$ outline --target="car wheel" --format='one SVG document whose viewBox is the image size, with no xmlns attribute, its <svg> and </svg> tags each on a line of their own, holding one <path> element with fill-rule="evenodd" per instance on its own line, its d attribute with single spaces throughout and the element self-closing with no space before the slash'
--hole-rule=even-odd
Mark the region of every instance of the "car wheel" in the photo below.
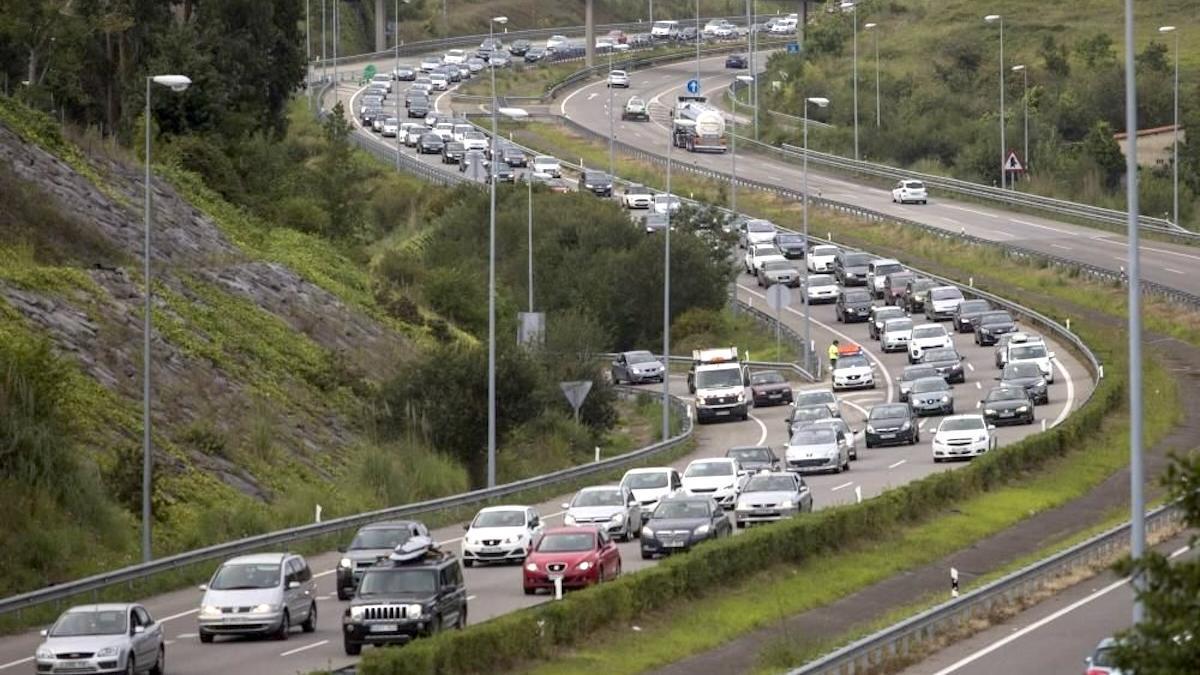
<svg viewBox="0 0 1200 675">
<path fill-rule="evenodd" d="M 652 554 L 646 552 L 642 552 L 640 557 L 644 560 L 650 560 L 654 557 L 653 556 Z"/>
<path fill-rule="evenodd" d="M 135 675 L 137 671 L 136 665 L 134 657 L 130 655 L 127 660 L 126 670 L 125 671 L 127 675 Z"/>
<path fill-rule="evenodd" d="M 857 452 L 853 452 L 855 453 L 850 454 L 849 459 L 853 461 L 857 461 L 858 457 Z"/>
<path fill-rule="evenodd" d="M 843 471 L 847 472 L 851 470 L 850 458 L 848 457 L 843 467 Z"/>
<path fill-rule="evenodd" d="M 302 625 L 303 632 L 308 633 L 314 633 L 317 627 L 318 611 L 316 602 L 314 601 L 311 606 L 310 613 Z"/>
<path fill-rule="evenodd" d="M 529 595 L 531 596 L 536 594 L 536 588 L 532 588 L 528 586 L 524 587 L 524 593 L 525 595 Z"/>
<path fill-rule="evenodd" d="M 357 656 L 361 654 L 362 644 L 353 642 L 348 639 L 344 639 L 344 651 L 347 656 Z"/>
<path fill-rule="evenodd" d="M 206 644 L 212 643 L 214 638 L 213 634 L 204 631 L 200 631 L 198 635 L 201 643 Z"/>
<path fill-rule="evenodd" d="M 865 442 L 865 445 L 867 449 L 871 449 L 875 447 L 869 440 Z"/>
<path fill-rule="evenodd" d="M 934 463 L 940 463 L 944 460 L 943 459 L 936 456 L 933 459 Z"/>
<path fill-rule="evenodd" d="M 463 559 L 463 563 L 464 567 L 470 568 L 474 566 L 474 561 L 470 559 Z"/>
<path fill-rule="evenodd" d="M 468 623 L 468 611 L 466 606 L 464 605 L 457 618 L 454 628 L 457 630 L 461 630 L 465 629 Z"/>
<path fill-rule="evenodd" d="M 278 628 L 274 634 L 274 638 L 281 641 L 285 641 L 289 638 L 290 630 L 290 618 L 289 613 L 285 609 Z"/>
<path fill-rule="evenodd" d="M 920 443 L 920 436 L 919 432 L 913 436 L 912 445 L 916 445 L 916 444 Z"/>
<path fill-rule="evenodd" d="M 154 667 L 150 671 L 150 675 L 162 675 L 166 672 L 165 651 L 165 647 L 161 646 L 160 645 Z"/>
<path fill-rule="evenodd" d="M 1030 425 L 1032 425 L 1035 421 L 1033 414 L 1029 415 L 1025 422 L 1025 424 Z"/>
</svg>

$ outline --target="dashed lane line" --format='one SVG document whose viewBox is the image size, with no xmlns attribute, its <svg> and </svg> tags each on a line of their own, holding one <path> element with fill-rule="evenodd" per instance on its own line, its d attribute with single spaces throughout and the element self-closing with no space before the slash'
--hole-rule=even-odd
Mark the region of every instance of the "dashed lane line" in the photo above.
<svg viewBox="0 0 1200 675">
<path fill-rule="evenodd" d="M 893 469 L 898 467 L 908 462 L 906 459 L 902 459 L 892 464 L 887 467 L 889 469 Z"/>
<path fill-rule="evenodd" d="M 284 657 L 302 652 L 328 644 L 330 640 L 326 639 L 280 653 L 279 656 Z"/>
</svg>

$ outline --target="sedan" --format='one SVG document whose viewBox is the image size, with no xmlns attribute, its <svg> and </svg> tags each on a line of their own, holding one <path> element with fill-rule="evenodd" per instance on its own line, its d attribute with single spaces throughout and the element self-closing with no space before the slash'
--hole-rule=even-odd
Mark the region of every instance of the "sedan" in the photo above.
<svg viewBox="0 0 1200 675">
<path fill-rule="evenodd" d="M 872 300 L 871 293 L 864 289 L 853 289 L 845 288 L 839 294 L 835 303 L 835 314 L 838 321 L 848 323 L 854 322 L 867 321 L 872 307 Z"/>
<path fill-rule="evenodd" d="M 732 527 L 727 516 L 720 505 L 710 498 L 702 496 L 674 496 L 662 500 L 642 529 L 640 539 L 641 554 L 643 559 L 687 550 L 705 541 L 728 536 L 732 533 Z"/>
<path fill-rule="evenodd" d="M 546 49 L 539 47 L 530 47 L 525 53 L 523 57 L 526 63 L 534 63 L 542 60 L 546 55 Z"/>
<path fill-rule="evenodd" d="M 592 526 L 621 541 L 629 541 L 638 535 L 642 522 L 641 506 L 629 488 L 616 485 L 586 487 L 579 491 L 569 503 L 562 504 L 562 508 L 565 512 L 564 524 L 568 526 Z"/>
<path fill-rule="evenodd" d="M 932 445 L 934 463 L 956 458 L 968 459 L 985 453 L 997 447 L 997 439 L 993 432 L 995 426 L 988 425 L 983 416 L 976 414 L 950 416 L 942 420 L 934 434 Z"/>
<path fill-rule="evenodd" d="M 806 244 L 804 236 L 800 234 L 786 233 L 780 232 L 775 235 L 774 243 L 780 250 L 786 259 L 803 259 L 805 255 Z"/>
<path fill-rule="evenodd" d="M 745 472 L 741 469 L 736 460 L 726 458 L 694 459 L 683 472 L 683 489 L 686 494 L 711 498 L 721 505 L 732 505 L 744 479 Z"/>
<path fill-rule="evenodd" d="M 466 151 L 462 143 L 457 141 L 445 142 L 442 151 L 442 162 L 448 164 L 454 163 L 456 164 L 461 161 Z"/>
<path fill-rule="evenodd" d="M 883 330 L 885 322 L 891 319 L 904 319 L 908 317 L 901 308 L 884 305 L 871 307 L 868 319 L 868 331 L 871 338 L 875 340 L 880 340 Z"/>
<path fill-rule="evenodd" d="M 953 348 L 953 342 L 945 327 L 939 324 L 923 324 L 913 328 L 912 336 L 909 344 L 908 359 L 910 364 L 920 362 L 924 350 L 939 348 Z"/>
<path fill-rule="evenodd" d="M 916 276 L 909 271 L 904 271 L 886 275 L 883 285 L 883 298 L 886 304 L 903 307 L 903 299 L 907 286 L 907 282 Z"/>
<path fill-rule="evenodd" d="M 980 315 L 993 309 L 989 301 L 981 299 L 972 299 L 970 300 L 964 300 L 958 305 L 952 318 L 953 324 L 956 330 L 961 333 L 969 333 L 974 331 L 974 322 Z"/>
<path fill-rule="evenodd" d="M 910 389 L 909 400 L 915 412 L 921 416 L 943 414 L 950 415 L 954 414 L 955 406 L 953 393 L 949 384 L 941 377 L 936 375 L 931 377 L 923 377 L 913 382 Z"/>
<path fill-rule="evenodd" d="M 557 580 L 563 588 L 582 588 L 617 578 L 621 575 L 622 563 L 618 547 L 604 532 L 593 528 L 562 527 L 547 530 L 526 559 L 523 568 L 523 587 L 526 595 L 534 595 L 540 588 L 553 592 Z"/>
<path fill-rule="evenodd" d="M 778 471 L 780 467 L 780 460 L 769 446 L 746 446 L 731 448 L 725 452 L 725 457 L 736 460 L 741 468 L 750 473 L 756 473 L 762 471 Z"/>
<path fill-rule="evenodd" d="M 788 470 L 802 473 L 813 472 L 827 472 L 839 473 L 850 470 L 850 452 L 849 443 L 843 432 L 828 426 L 804 426 L 797 429 L 791 436 L 785 449 L 786 466 Z"/>
<path fill-rule="evenodd" d="M 536 173 L 545 173 L 557 178 L 561 177 L 561 166 L 559 160 L 550 156 L 535 156 L 532 163 L 532 171 Z"/>
<path fill-rule="evenodd" d="M 766 472 L 751 477 L 739 498 L 734 510 L 735 525 L 740 529 L 755 523 L 772 522 L 813 510 L 813 500 L 811 491 L 801 476 L 791 472 Z"/>
<path fill-rule="evenodd" d="M 523 39 L 518 39 L 511 44 L 509 48 L 510 53 L 515 56 L 522 56 L 526 54 L 530 48 L 530 41 Z"/>
<path fill-rule="evenodd" d="M 860 353 L 845 355 L 837 360 L 832 372 L 833 390 L 865 388 L 875 388 L 876 384 L 874 378 L 874 367 L 861 350 Z"/>
<path fill-rule="evenodd" d="M 795 406 L 799 408 L 817 405 L 824 405 L 829 411 L 831 416 L 836 417 L 842 417 L 841 413 L 840 404 L 836 396 L 831 389 L 819 389 L 815 390 L 808 390 L 800 392 L 796 397 Z"/>
<path fill-rule="evenodd" d="M 914 180 L 901 180 L 896 183 L 892 190 L 892 201 L 896 203 L 914 203 L 927 204 L 927 190 L 925 185 L 922 181 Z"/>
<path fill-rule="evenodd" d="M 628 73 L 623 70 L 614 70 L 609 72 L 606 85 L 608 87 L 619 87 L 628 88 L 630 85 L 630 79 Z"/>
<path fill-rule="evenodd" d="M 461 558 L 464 566 L 471 567 L 477 562 L 521 562 L 526 558 L 532 544 L 544 531 L 538 514 L 533 508 L 526 506 L 495 506 L 482 509 L 469 524 L 464 526 L 466 533 L 461 542 Z"/>
<path fill-rule="evenodd" d="M 809 275 L 807 287 L 802 282 L 801 289 L 801 298 L 804 304 L 810 304 L 835 302 L 840 290 L 836 280 L 832 275 L 824 274 Z"/>
<path fill-rule="evenodd" d="M 898 397 L 900 401 L 908 401 L 913 382 L 925 377 L 939 377 L 935 369 L 930 366 L 922 364 L 918 364 L 905 367 L 897 381 L 898 393 Z"/>
<path fill-rule="evenodd" d="M 810 272 L 815 273 L 821 273 L 832 272 L 834 268 L 834 261 L 839 251 L 838 247 L 830 245 L 819 245 L 812 247 L 811 251 L 807 256 L 807 265 Z"/>
<path fill-rule="evenodd" d="M 1016 332 L 1016 324 L 1011 315 L 1006 311 L 990 311 L 979 314 L 974 323 L 974 340 L 977 345 L 988 346 L 996 344 L 1000 335 Z"/>
<path fill-rule="evenodd" d="M 410 66 L 401 65 L 394 70 L 394 75 L 397 80 L 404 81 L 414 81 L 416 78 L 416 70 Z"/>
<path fill-rule="evenodd" d="M 781 404 L 790 404 L 793 400 L 793 393 L 790 385 L 779 371 L 773 370 L 765 370 L 752 373 L 750 377 L 750 388 L 754 407 L 762 407 Z"/>
<path fill-rule="evenodd" d="M 1000 376 L 996 378 L 1002 386 L 1017 387 L 1025 389 L 1035 404 L 1049 404 L 1049 399 L 1047 382 L 1042 372 L 1036 363 L 1030 362 L 1007 363 Z"/>
<path fill-rule="evenodd" d="M 161 674 L 165 669 L 165 644 L 161 623 L 155 621 L 141 604 L 88 604 L 70 608 L 57 619 L 51 628 L 41 631 L 43 640 L 36 650 L 34 657 L 36 673 L 132 673 L 144 670 Z"/>
<path fill-rule="evenodd" d="M 748 61 L 746 55 L 737 53 L 728 55 L 725 61 L 725 68 L 730 69 L 744 69 L 748 68 Z"/>
<path fill-rule="evenodd" d="M 833 418 L 827 407 L 823 405 L 809 405 L 807 406 L 797 406 L 793 408 L 785 422 L 787 433 L 789 437 L 797 429 L 813 422 Z"/>
<path fill-rule="evenodd" d="M 906 351 L 912 336 L 913 322 L 910 318 L 904 317 L 886 319 L 880 333 L 881 348 L 885 352 Z"/>
<path fill-rule="evenodd" d="M 990 390 L 981 403 L 983 415 L 989 424 L 1014 424 L 1018 423 L 1031 424 L 1035 421 L 1034 409 L 1035 405 L 1027 392 L 1024 388 L 1004 386 L 999 386 Z"/>
<path fill-rule="evenodd" d="M 579 188 L 581 192 L 585 191 L 600 196 L 607 197 L 611 197 L 613 193 L 613 183 L 612 178 L 603 172 L 590 170 L 584 170 L 580 176 L 579 181 Z"/>
<path fill-rule="evenodd" d="M 437 134 L 430 132 L 422 135 L 417 143 L 417 149 L 419 154 L 436 154 L 441 153 L 445 145 L 445 141 Z"/>
<path fill-rule="evenodd" d="M 511 167 L 523 167 L 527 166 L 527 160 L 526 156 L 522 150 L 513 146 L 505 146 L 500 153 L 503 162 L 507 164 Z"/>
<path fill-rule="evenodd" d="M 965 373 L 962 358 L 954 347 L 925 350 L 920 359 L 920 363 L 934 368 L 937 374 L 945 379 L 950 383 L 965 383 Z"/>
<path fill-rule="evenodd" d="M 763 264 L 757 276 L 757 285 L 767 288 L 775 284 L 782 284 L 789 287 L 800 287 L 800 272 L 792 263 L 786 260 L 770 260 Z"/>
<path fill-rule="evenodd" d="M 662 382 L 665 370 L 662 362 L 648 351 L 630 351 L 618 354 L 612 363 L 610 372 L 613 383 L 618 384 L 625 382 L 632 384 L 639 384 L 647 382 Z"/>
<path fill-rule="evenodd" d="M 905 444 L 913 445 L 920 442 L 920 431 L 915 413 L 908 403 L 885 403 L 872 406 L 867 418 L 865 433 L 865 444 L 868 449 L 882 445 Z"/>
</svg>

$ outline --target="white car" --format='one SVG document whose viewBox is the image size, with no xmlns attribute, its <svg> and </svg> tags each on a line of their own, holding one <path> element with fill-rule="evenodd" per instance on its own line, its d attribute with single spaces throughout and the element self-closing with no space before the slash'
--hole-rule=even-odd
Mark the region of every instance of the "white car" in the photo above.
<svg viewBox="0 0 1200 675">
<path fill-rule="evenodd" d="M 919 361 L 924 351 L 928 349 L 943 348 L 954 348 L 952 338 L 943 325 L 939 324 L 922 324 L 913 328 L 909 343 L 908 354 L 909 363 L 915 363 Z"/>
<path fill-rule="evenodd" d="M 781 251 L 772 244 L 755 244 L 750 246 L 744 256 L 744 266 L 747 273 L 757 276 L 767 262 L 787 262 Z"/>
<path fill-rule="evenodd" d="M 652 38 L 659 39 L 671 38 L 673 33 L 679 31 L 679 22 L 674 20 L 662 20 L 655 21 L 651 28 L 650 34 Z"/>
<path fill-rule="evenodd" d="M 1016 333 L 1009 338 L 1006 347 L 1006 354 L 1002 356 L 1004 364 L 1011 363 L 1031 362 L 1036 363 L 1047 383 L 1054 383 L 1054 368 L 1051 360 L 1055 358 L 1055 353 L 1047 350 L 1045 342 L 1041 337 L 1028 335 L 1024 333 Z"/>
<path fill-rule="evenodd" d="M 832 272 L 836 256 L 839 251 L 838 247 L 830 245 L 819 245 L 811 247 L 806 256 L 806 264 L 809 271 L 815 273 L 819 273 Z"/>
<path fill-rule="evenodd" d="M 802 473 L 831 471 L 836 474 L 850 469 L 850 459 L 849 444 L 843 432 L 831 426 L 801 426 L 792 433 L 785 447 L 785 460 L 787 470 Z"/>
<path fill-rule="evenodd" d="M 556 50 L 567 46 L 569 42 L 567 37 L 560 35 L 554 35 L 546 40 L 545 48 L 550 51 Z"/>
<path fill-rule="evenodd" d="M 586 487 L 580 490 L 569 503 L 562 504 L 564 514 L 564 526 L 589 526 L 606 531 L 610 536 L 621 541 L 628 541 L 639 535 L 643 521 L 642 508 L 639 502 L 627 487 L 616 485 Z"/>
<path fill-rule="evenodd" d="M 441 72 L 435 72 L 430 75 L 430 79 L 433 89 L 439 91 L 444 91 L 448 89 L 449 85 L 449 79 L 445 73 Z"/>
<path fill-rule="evenodd" d="M 443 139 L 443 141 L 462 140 L 454 137 L 454 124 L 450 122 L 439 122 L 433 128 L 433 132 Z"/>
<path fill-rule="evenodd" d="M 828 274 L 816 274 L 807 276 L 807 284 L 801 279 L 801 293 L 802 299 L 805 303 L 830 302 L 835 302 L 840 291 L 840 287 L 835 277 Z"/>
<path fill-rule="evenodd" d="M 971 458 L 995 449 L 997 445 L 997 439 L 994 433 L 995 427 L 987 424 L 983 416 L 978 414 L 951 415 L 943 419 L 936 430 L 932 442 L 933 460 L 937 462 L 957 458 Z"/>
<path fill-rule="evenodd" d="M 423 125 L 414 125 L 407 130 L 404 144 L 409 147 L 415 147 L 422 135 L 431 131 L 430 128 Z"/>
<path fill-rule="evenodd" d="M 623 70 L 613 70 L 609 72 L 607 80 L 607 87 L 619 87 L 628 88 L 630 85 L 630 80 L 627 72 Z"/>
<path fill-rule="evenodd" d="M 906 351 L 912 336 L 914 324 L 911 318 L 896 318 L 885 321 L 880 332 L 881 349 L 885 352 Z"/>
<path fill-rule="evenodd" d="M 901 180 L 896 183 L 892 190 L 892 201 L 900 204 L 911 203 L 927 204 L 927 190 L 925 185 L 922 181 L 914 180 Z"/>
<path fill-rule="evenodd" d="M 704 36 L 714 36 L 718 27 L 726 21 L 722 19 L 712 19 L 706 23 L 702 31 Z"/>
<path fill-rule="evenodd" d="M 440 57 L 424 57 L 420 63 L 419 68 L 421 71 L 428 72 L 436 69 L 442 65 Z"/>
<path fill-rule="evenodd" d="M 728 39 L 736 36 L 737 32 L 736 27 L 727 21 L 722 20 L 720 24 L 715 27 L 712 33 L 713 37 L 720 39 Z"/>
<path fill-rule="evenodd" d="M 385 137 L 389 137 L 393 138 L 397 136 L 399 126 L 397 118 L 387 118 L 383 123 L 381 129 L 381 135 Z"/>
<path fill-rule="evenodd" d="M 875 388 L 874 373 L 874 368 L 865 354 L 860 351 L 859 353 L 846 355 L 839 357 L 832 373 L 833 387 L 835 391 L 844 389 Z"/>
<path fill-rule="evenodd" d="M 466 151 L 475 150 L 486 151 L 488 148 L 488 139 L 487 135 L 479 131 L 469 131 L 464 134 L 462 142 Z"/>
<path fill-rule="evenodd" d="M 639 184 L 630 184 L 624 190 L 621 198 L 623 206 L 630 209 L 649 209 L 653 203 L 653 193 L 643 185 Z"/>
<path fill-rule="evenodd" d="M 467 58 L 466 50 L 458 49 L 452 49 L 447 51 L 443 58 L 443 62 L 447 64 L 452 64 L 456 65 L 465 63 Z"/>
<path fill-rule="evenodd" d="M 653 195 L 653 210 L 656 214 L 665 215 L 668 213 L 668 209 L 672 214 L 681 208 L 682 203 L 679 197 L 661 193 Z"/>
<path fill-rule="evenodd" d="M 461 142 L 464 140 L 465 134 L 477 130 L 472 124 L 458 123 L 452 123 L 452 139 Z"/>
<path fill-rule="evenodd" d="M 900 262 L 894 259 L 873 259 L 868 264 L 866 280 L 868 287 L 876 298 L 882 298 L 886 290 L 886 275 L 902 272 L 904 268 Z"/>
<path fill-rule="evenodd" d="M 778 19 L 774 24 L 769 27 L 769 32 L 773 34 L 788 34 L 795 33 L 797 28 L 798 23 L 797 19 L 790 17 L 787 17 Z"/>
<path fill-rule="evenodd" d="M 550 156 L 534 156 L 531 166 L 532 171 L 536 173 L 545 173 L 557 178 L 561 177 L 562 173 L 559 160 Z"/>
<path fill-rule="evenodd" d="M 774 242 L 779 229 L 771 221 L 763 219 L 748 219 L 739 226 L 739 244 L 742 248 L 755 244 Z"/>
<path fill-rule="evenodd" d="M 935 321 L 952 319 L 958 306 L 964 299 L 962 292 L 953 286 L 932 287 L 928 292 L 924 305 L 925 314 L 927 319 Z"/>
<path fill-rule="evenodd" d="M 833 391 L 829 389 L 818 389 L 816 390 L 808 390 L 796 392 L 794 395 L 793 407 L 803 407 L 817 405 L 825 405 L 834 417 L 841 417 L 840 403 Z"/>
<path fill-rule="evenodd" d="M 632 469 L 626 472 L 620 482 L 621 486 L 630 489 L 642 508 L 643 520 L 647 519 L 662 499 L 673 495 L 682 489 L 682 478 L 678 471 L 670 467 L 648 467 Z"/>
<path fill-rule="evenodd" d="M 858 458 L 857 445 L 857 436 L 855 432 L 844 419 L 838 418 L 817 420 L 806 424 L 807 427 L 829 427 L 841 432 L 846 441 L 850 460 L 855 462 Z"/>
<path fill-rule="evenodd" d="M 711 497 L 724 507 L 733 506 L 745 478 L 745 473 L 735 459 L 727 458 L 712 458 L 693 460 L 685 470 L 682 476 L 682 488 L 686 494 Z"/>
<path fill-rule="evenodd" d="M 409 86 L 409 91 L 418 91 L 428 95 L 430 91 L 432 91 L 434 87 L 431 80 L 425 81 L 418 81 Z"/>
<path fill-rule="evenodd" d="M 463 565 L 470 568 L 476 562 L 521 562 L 527 556 L 534 538 L 542 532 L 543 526 L 537 512 L 532 507 L 508 505 L 484 508 L 478 513 L 470 524 L 465 526 L 466 532 L 461 544 Z"/>
</svg>

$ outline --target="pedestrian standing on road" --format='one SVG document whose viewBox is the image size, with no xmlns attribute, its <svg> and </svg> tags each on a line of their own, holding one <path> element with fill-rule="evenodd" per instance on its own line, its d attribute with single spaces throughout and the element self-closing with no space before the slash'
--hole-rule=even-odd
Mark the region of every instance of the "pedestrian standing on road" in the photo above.
<svg viewBox="0 0 1200 675">
<path fill-rule="evenodd" d="M 828 350 L 828 356 L 831 379 L 834 370 L 835 370 L 838 359 L 839 351 L 839 345 L 838 340 L 834 339 Z"/>
</svg>

